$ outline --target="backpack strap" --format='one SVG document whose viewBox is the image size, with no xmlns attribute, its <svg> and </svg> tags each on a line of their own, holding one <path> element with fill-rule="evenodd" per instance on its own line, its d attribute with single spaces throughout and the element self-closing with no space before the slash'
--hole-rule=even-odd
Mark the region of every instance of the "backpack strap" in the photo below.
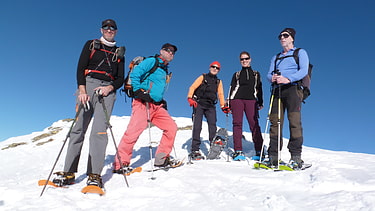
<svg viewBox="0 0 375 211">
<path fill-rule="evenodd" d="M 90 57 L 88 58 L 92 59 L 93 55 L 95 54 L 96 50 L 99 50 L 107 53 L 116 55 L 116 52 L 114 52 L 101 48 L 101 43 L 99 39 L 94 39 L 90 45 L 90 51 L 91 49 Z M 121 52 L 122 50 L 125 54 L 125 48 L 121 49 Z M 118 51 L 117 49 L 119 48 L 117 48 L 116 51 Z M 122 57 L 124 56 L 122 55 L 121 55 Z"/>
<path fill-rule="evenodd" d="M 294 57 L 294 59 L 298 67 L 298 71 L 300 69 L 299 62 L 299 55 L 298 57 L 299 51 L 302 48 L 296 48 L 293 53 L 293 55 L 291 55 L 280 57 L 281 53 L 279 53 L 276 55 L 274 67 L 274 72 L 276 72 L 276 65 L 278 60 L 282 60 L 289 57 Z"/>
<path fill-rule="evenodd" d="M 158 57 L 157 59 L 157 55 L 155 55 L 154 58 L 155 58 L 155 62 L 153 67 L 147 72 L 145 76 L 141 81 L 141 83 L 147 79 L 151 74 L 155 72 L 158 67 L 160 63 Z"/>
<path fill-rule="evenodd" d="M 300 69 L 299 62 L 299 50 L 302 48 L 298 48 L 294 50 L 293 55 L 294 58 L 296 63 L 298 66 L 298 71 Z"/>
</svg>

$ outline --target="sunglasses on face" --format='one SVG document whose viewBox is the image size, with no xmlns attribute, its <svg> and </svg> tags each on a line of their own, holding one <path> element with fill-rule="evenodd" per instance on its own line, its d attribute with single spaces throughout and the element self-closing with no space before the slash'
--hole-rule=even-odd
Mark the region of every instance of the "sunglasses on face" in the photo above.
<svg viewBox="0 0 375 211">
<path fill-rule="evenodd" d="M 278 37 L 279 41 L 280 40 L 283 38 L 288 38 L 290 35 L 286 33 L 282 34 L 281 33 Z"/>
<path fill-rule="evenodd" d="M 240 58 L 240 61 L 249 60 L 251 58 L 249 57 L 245 58 Z"/>
<path fill-rule="evenodd" d="M 175 52 L 174 51 L 168 48 L 163 48 L 163 50 L 167 51 L 169 53 L 173 54 L 174 56 Z"/>
<path fill-rule="evenodd" d="M 107 30 L 109 30 L 114 31 L 118 29 L 112 26 L 105 26 L 103 27 L 102 28 L 102 29 Z"/>
<path fill-rule="evenodd" d="M 218 70 L 220 70 L 220 67 L 215 66 L 212 66 L 210 67 Z"/>
</svg>

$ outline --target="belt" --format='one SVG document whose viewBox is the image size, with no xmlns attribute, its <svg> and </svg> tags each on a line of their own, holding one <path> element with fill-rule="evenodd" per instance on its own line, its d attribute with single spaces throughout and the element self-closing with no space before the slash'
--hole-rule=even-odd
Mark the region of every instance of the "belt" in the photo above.
<svg viewBox="0 0 375 211">
<path fill-rule="evenodd" d="M 115 80 L 115 78 L 109 73 L 105 71 L 93 70 L 86 69 L 85 72 L 85 76 L 86 76 L 91 73 L 96 73 L 103 74 L 109 77 L 113 80 Z"/>
</svg>

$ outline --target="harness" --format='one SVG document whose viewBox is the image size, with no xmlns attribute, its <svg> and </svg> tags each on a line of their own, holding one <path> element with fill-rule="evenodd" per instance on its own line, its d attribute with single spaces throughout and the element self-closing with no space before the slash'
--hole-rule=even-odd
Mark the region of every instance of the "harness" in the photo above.
<svg viewBox="0 0 375 211">
<path fill-rule="evenodd" d="M 116 51 L 114 52 L 101 48 L 101 44 L 100 40 L 96 39 L 94 39 L 90 45 L 90 49 L 91 51 L 89 59 L 90 57 L 90 61 L 97 50 L 100 51 L 104 52 L 107 58 L 104 58 L 103 59 L 97 66 L 94 70 L 89 69 L 85 69 L 84 75 L 86 76 L 90 74 L 91 73 L 95 73 L 102 74 L 108 77 L 112 80 L 116 80 L 115 79 L 111 73 L 105 71 L 97 70 L 97 68 L 101 66 L 104 62 L 107 59 L 109 67 L 111 67 L 110 68 L 112 72 L 112 68 L 108 57 L 108 53 L 112 55 L 112 60 L 110 61 L 114 62 L 116 61 L 119 63 L 123 57 L 124 52 L 120 52 L 121 51 L 126 51 L 123 49 L 121 49 L 121 47 L 116 49 Z M 120 54 L 122 53 L 122 57 Z"/>
</svg>

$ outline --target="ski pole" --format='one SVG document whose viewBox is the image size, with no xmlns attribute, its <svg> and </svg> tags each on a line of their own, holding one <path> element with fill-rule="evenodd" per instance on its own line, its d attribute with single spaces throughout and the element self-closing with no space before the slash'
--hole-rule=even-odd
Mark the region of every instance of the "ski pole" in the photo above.
<svg viewBox="0 0 375 211">
<path fill-rule="evenodd" d="M 227 156 L 227 162 L 231 162 L 229 160 L 229 142 L 228 135 L 229 119 L 229 115 L 227 112 L 226 117 L 226 136 L 225 134 L 226 138 L 225 136 L 226 140 Z"/>
<path fill-rule="evenodd" d="M 40 198 L 43 194 L 50 178 L 60 157 L 65 145 L 67 141 L 70 136 L 70 134 L 75 123 L 81 110 L 83 106 L 84 105 L 80 104 L 76 112 L 75 118 L 74 119 L 72 125 L 71 125 L 66 137 L 55 161 L 51 170 L 45 183 L 41 193 L 40 196 Z"/>
<path fill-rule="evenodd" d="M 281 85 L 277 88 L 279 88 L 278 93 L 279 93 L 278 100 L 278 155 L 277 168 L 279 171 L 279 160 L 281 160 Z"/>
<path fill-rule="evenodd" d="M 102 105 L 103 109 L 106 119 L 106 123 L 110 131 L 113 142 L 115 147 L 117 159 L 118 159 L 121 167 L 122 172 L 125 172 L 124 164 L 123 164 L 120 156 L 118 152 L 118 150 L 117 143 L 116 143 L 112 129 L 112 124 L 111 126 L 110 121 L 106 106 L 105 105 L 103 96 L 101 94 L 101 90 L 99 89 L 96 91 L 97 97 L 98 95 L 99 103 L 103 104 Z M 127 180 L 126 173 L 123 174 L 125 182 L 127 186 L 128 188 L 129 186 L 129 184 Z"/>
<path fill-rule="evenodd" d="M 157 179 L 154 176 L 154 167 L 153 158 L 152 153 L 153 155 L 152 149 L 151 132 L 151 126 L 150 109 L 149 102 L 146 102 L 147 119 L 148 126 L 149 138 L 149 144 L 150 156 L 151 170 L 152 174 L 150 179 L 153 180 Z"/>
<path fill-rule="evenodd" d="M 192 106 L 192 135 L 194 132 L 194 128 L 195 118 L 195 114 L 196 110 L 194 106 Z M 186 164 L 193 164 L 192 159 L 192 158 L 189 154 L 188 159 L 188 163 Z M 192 142 L 193 140 L 193 134 L 192 136 Z"/>
</svg>

